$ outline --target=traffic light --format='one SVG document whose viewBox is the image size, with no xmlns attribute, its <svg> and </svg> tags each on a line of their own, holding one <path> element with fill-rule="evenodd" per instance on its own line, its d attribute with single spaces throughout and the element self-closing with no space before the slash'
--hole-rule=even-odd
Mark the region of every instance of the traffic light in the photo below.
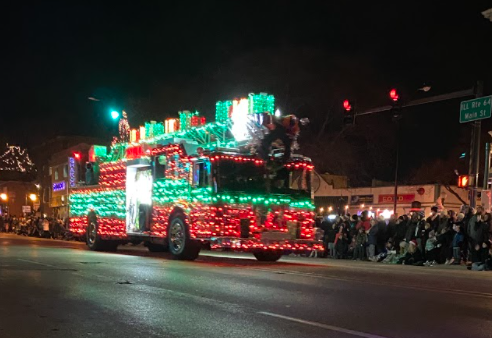
<svg viewBox="0 0 492 338">
<path fill-rule="evenodd" d="M 350 100 L 344 100 L 343 105 L 344 109 L 348 112 L 350 112 L 352 109 L 352 107 L 349 101 Z"/>
<path fill-rule="evenodd" d="M 395 102 L 398 102 L 399 98 L 399 95 L 396 89 L 395 90 L 394 88 L 390 90 L 389 95 L 391 100 Z"/>
<path fill-rule="evenodd" d="M 75 159 L 75 160 L 79 161 L 81 158 L 81 154 L 78 152 L 74 152 L 73 155 Z"/>
<path fill-rule="evenodd" d="M 344 116 L 344 124 L 348 125 L 350 124 L 354 124 L 354 118 L 353 109 L 351 104 L 349 100 L 344 100 L 343 103 L 343 107 L 345 111 Z"/>
<path fill-rule="evenodd" d="M 458 178 L 458 187 L 463 188 L 467 188 L 469 185 L 469 176 L 467 175 L 460 175 Z"/>
<path fill-rule="evenodd" d="M 389 96 L 392 102 L 391 103 L 392 109 L 391 107 L 392 116 L 392 120 L 394 121 L 398 121 L 401 117 L 401 108 L 400 97 L 397 90 L 394 88 L 389 91 Z"/>
<path fill-rule="evenodd" d="M 118 119 L 120 115 L 118 111 L 114 110 L 112 111 L 111 112 L 111 116 L 113 120 L 114 120 Z"/>
</svg>

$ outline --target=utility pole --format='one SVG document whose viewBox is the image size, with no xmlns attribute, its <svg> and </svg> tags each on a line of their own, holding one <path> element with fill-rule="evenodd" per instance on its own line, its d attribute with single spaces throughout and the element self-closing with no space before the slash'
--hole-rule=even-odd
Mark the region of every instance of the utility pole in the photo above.
<svg viewBox="0 0 492 338">
<path fill-rule="evenodd" d="M 396 125 L 396 129 L 395 127 L 396 135 L 396 160 L 395 169 L 394 190 L 394 195 L 393 200 L 394 198 L 394 204 L 393 215 L 397 216 L 397 210 L 398 190 L 398 177 L 399 157 L 399 124 L 398 120 L 395 121 Z"/>
<path fill-rule="evenodd" d="M 473 122 L 472 126 L 470 148 L 469 172 L 469 176 L 472 181 L 470 192 L 470 207 L 476 207 L 476 201 L 477 191 L 479 187 L 479 172 L 480 150 L 481 123 L 481 119 Z M 483 97 L 483 81 L 477 81 L 476 85 L 474 89 L 475 98 Z"/>
</svg>

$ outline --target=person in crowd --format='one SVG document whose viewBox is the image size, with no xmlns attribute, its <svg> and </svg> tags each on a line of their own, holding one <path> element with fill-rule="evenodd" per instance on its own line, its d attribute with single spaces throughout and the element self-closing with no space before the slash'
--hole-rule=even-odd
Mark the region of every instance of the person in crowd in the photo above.
<svg viewBox="0 0 492 338">
<path fill-rule="evenodd" d="M 490 268 L 490 243 L 485 243 L 478 244 L 480 243 L 475 244 L 475 245 L 471 252 L 471 258 L 472 262 L 471 266 L 466 267 L 470 270 L 477 271 L 483 271 Z"/>
<path fill-rule="evenodd" d="M 371 227 L 370 229 L 366 231 L 368 235 L 368 240 L 367 242 L 368 246 L 367 251 L 367 256 L 369 260 L 373 261 L 375 258 L 375 251 L 377 243 L 378 226 L 378 222 L 373 219 L 370 221 Z"/>
<path fill-rule="evenodd" d="M 426 262 L 423 264 L 426 266 L 433 266 L 437 264 L 437 252 L 436 243 L 437 241 L 436 237 L 435 230 L 430 230 L 427 241 L 426 240 L 425 247 L 425 256 Z M 430 225 L 429 223 L 429 227 L 430 229 Z"/>
<path fill-rule="evenodd" d="M 439 235 L 445 232 L 449 229 L 450 225 L 450 220 L 449 215 L 446 210 L 443 209 L 441 212 L 439 219 L 439 224 L 437 230 L 437 235 Z"/>
<path fill-rule="evenodd" d="M 396 250 L 395 250 L 393 242 L 390 240 L 386 242 L 384 247 L 377 255 L 374 261 L 381 262 L 383 261 L 390 255 L 396 254 Z"/>
<path fill-rule="evenodd" d="M 409 221 L 407 226 L 404 240 L 405 244 L 405 248 L 407 247 L 411 240 L 416 240 L 416 235 L 418 232 L 418 228 L 420 221 L 419 216 L 419 212 L 412 212 L 411 217 Z"/>
<path fill-rule="evenodd" d="M 376 227 L 377 225 L 376 246 L 376 254 L 378 254 L 384 251 L 386 251 L 385 247 L 388 240 L 387 235 L 387 225 L 383 215 L 378 215 Z"/>
<path fill-rule="evenodd" d="M 367 235 L 363 228 L 361 227 L 360 227 L 357 234 L 355 238 L 355 247 L 353 260 L 364 260 L 365 244 L 366 246 L 367 239 Z"/>
<path fill-rule="evenodd" d="M 423 266 L 423 263 L 424 265 L 422 254 L 418 247 L 416 240 L 412 240 L 408 243 L 408 247 L 406 255 L 399 260 L 398 263 L 404 265 Z"/>
<path fill-rule="evenodd" d="M 335 252 L 336 258 L 342 259 L 346 258 L 348 249 L 348 241 L 346 229 L 342 226 L 340 226 L 335 239 Z"/>
<path fill-rule="evenodd" d="M 468 223 L 467 230 L 469 245 L 470 248 L 475 248 L 475 246 L 481 242 L 481 224 L 482 220 L 485 216 L 485 210 L 480 206 L 478 206 L 474 215 L 470 219 Z"/>
<path fill-rule="evenodd" d="M 455 264 L 459 265 L 461 262 L 461 250 L 463 242 L 464 237 L 463 235 L 462 226 L 456 223 L 453 227 L 454 234 L 452 243 L 453 257 L 448 261 L 446 261 L 446 264 Z"/>
<path fill-rule="evenodd" d="M 440 220 L 440 215 L 438 211 L 438 207 L 437 206 L 433 206 L 432 208 L 431 206 L 431 215 L 427 218 L 426 222 L 429 223 L 432 229 L 430 229 L 435 231 L 438 229 Z"/>
<path fill-rule="evenodd" d="M 400 249 L 401 245 L 399 244 L 403 243 L 403 247 L 406 247 L 406 243 L 404 242 L 408 220 L 408 216 L 406 215 L 402 215 L 396 220 L 394 241 L 396 248 L 397 252 L 400 253 Z"/>
<path fill-rule="evenodd" d="M 370 218 L 367 210 L 365 210 L 361 213 L 361 217 L 357 225 L 356 226 L 357 229 L 361 227 L 363 227 L 364 231 L 368 231 L 371 227 L 371 220 Z"/>
<path fill-rule="evenodd" d="M 398 246 L 394 245 L 396 244 L 388 240 L 388 243 L 386 247 L 386 254 L 385 252 L 386 257 L 381 261 L 382 263 L 391 264 L 395 264 L 405 255 L 401 255 L 397 250 Z"/>
<path fill-rule="evenodd" d="M 452 256 L 447 263 L 450 264 L 454 264 L 458 265 L 461 264 L 462 252 L 462 248 L 464 240 L 464 223 L 463 225 L 464 214 L 460 213 L 456 216 L 456 220 L 453 225 L 454 236 L 452 242 Z"/>
<path fill-rule="evenodd" d="M 327 253 L 328 257 L 335 258 L 336 255 L 335 250 L 335 240 L 337 232 L 336 225 L 335 223 L 330 222 L 330 221 L 326 216 L 321 225 L 321 228 L 324 232 L 324 236 L 325 250 L 327 250 Z"/>
<path fill-rule="evenodd" d="M 324 236 L 324 234 L 323 230 L 319 227 L 315 227 L 315 231 L 314 238 L 317 241 L 322 241 Z M 56 233 L 55 238 L 60 238 L 63 230 L 63 222 L 60 218 L 58 221 L 58 228 Z M 312 257 L 317 258 L 319 253 L 317 249 L 313 249 L 308 257 Z"/>
<path fill-rule="evenodd" d="M 351 224 L 351 229 L 356 229 L 359 222 L 359 218 L 357 214 L 353 214 L 350 218 L 349 216 L 350 226 Z"/>
<path fill-rule="evenodd" d="M 394 244 L 394 242 L 396 231 L 396 225 L 397 219 L 394 214 L 392 214 L 388 222 L 388 224 L 386 228 L 386 242 L 391 240 Z"/>
<path fill-rule="evenodd" d="M 452 253 L 452 245 L 453 233 L 449 230 L 451 230 L 452 222 L 447 211 L 444 208 L 441 212 L 439 219 L 439 225 L 436 232 L 436 260 L 438 264 L 442 264 L 449 260 Z"/>
</svg>

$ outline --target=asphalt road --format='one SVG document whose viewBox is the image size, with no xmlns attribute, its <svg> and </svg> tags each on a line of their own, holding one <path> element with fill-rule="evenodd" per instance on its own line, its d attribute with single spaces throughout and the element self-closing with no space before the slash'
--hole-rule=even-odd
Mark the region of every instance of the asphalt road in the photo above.
<svg viewBox="0 0 492 338">
<path fill-rule="evenodd" d="M 0 338 L 47 337 L 238 337 L 282 337 L 400 338 L 431 337 L 492 337 L 492 273 L 468 271 L 460 267 L 428 267 L 390 266 L 375 263 L 287 257 L 276 263 L 260 263 L 247 254 L 204 253 L 196 262 L 173 261 L 168 254 L 149 254 L 144 248 L 124 246 L 117 254 L 90 252 L 82 243 L 35 239 L 0 233 Z"/>
</svg>

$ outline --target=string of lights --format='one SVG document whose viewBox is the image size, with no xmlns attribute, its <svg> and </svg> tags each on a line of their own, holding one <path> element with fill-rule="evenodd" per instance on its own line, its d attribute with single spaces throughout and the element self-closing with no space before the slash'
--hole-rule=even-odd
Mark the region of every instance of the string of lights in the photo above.
<svg viewBox="0 0 492 338">
<path fill-rule="evenodd" d="M 34 170 L 34 164 L 29 157 L 27 149 L 23 149 L 18 146 L 9 146 L 7 143 L 7 149 L 0 157 L 0 171 L 15 171 L 24 173 L 26 172 L 30 172 Z"/>
</svg>

